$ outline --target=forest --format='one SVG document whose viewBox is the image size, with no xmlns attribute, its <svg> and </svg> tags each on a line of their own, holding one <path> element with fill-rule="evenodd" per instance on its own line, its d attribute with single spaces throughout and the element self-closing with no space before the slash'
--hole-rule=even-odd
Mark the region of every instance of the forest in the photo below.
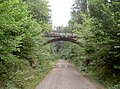
<svg viewBox="0 0 120 89">
<path fill-rule="evenodd" d="M 37 85 L 47 74 L 51 70 L 58 59 L 63 59 L 67 60 L 76 66 L 77 69 L 83 73 L 83 75 L 88 77 L 96 81 L 102 85 L 107 89 L 120 89 L 120 1 L 118 0 L 74 0 L 74 4 L 71 8 L 71 18 L 68 23 L 67 27 L 60 26 L 60 31 L 66 33 L 66 32 L 78 34 L 80 37 L 81 46 L 70 42 L 65 42 L 61 41 L 50 44 L 43 46 L 42 44 L 47 40 L 44 36 L 46 32 L 50 32 L 52 29 L 51 16 L 51 12 L 49 2 L 46 0 L 0 0 L 0 89 L 34 89 Z"/>
</svg>

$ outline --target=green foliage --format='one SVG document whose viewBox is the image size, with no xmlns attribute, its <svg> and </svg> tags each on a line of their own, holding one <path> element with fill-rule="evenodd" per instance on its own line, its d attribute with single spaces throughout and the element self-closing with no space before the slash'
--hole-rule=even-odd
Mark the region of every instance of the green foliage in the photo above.
<svg viewBox="0 0 120 89">
<path fill-rule="evenodd" d="M 48 46 L 43 48 L 40 46 L 43 42 L 43 40 L 42 35 L 43 35 L 45 31 L 47 31 L 51 29 L 51 24 L 49 24 L 49 20 L 50 16 L 49 15 L 49 11 L 48 6 L 46 1 L 42 0 L 34 0 L 36 1 L 29 0 L 25 1 L 19 0 L 4 0 L 0 1 L 0 82 L 4 83 L 3 84 L 4 89 L 24 89 L 27 85 L 29 81 L 28 80 L 30 79 L 32 85 L 32 80 L 36 79 L 39 75 L 42 76 L 43 76 L 44 72 L 48 71 L 48 69 L 50 69 L 52 65 L 51 62 L 53 62 L 54 56 L 50 56 L 52 52 L 51 53 L 51 48 Z M 1 89 L 1 85 L 0 87 Z"/>
<path fill-rule="evenodd" d="M 10 72 L 15 72 L 18 67 L 19 70 L 19 66 L 17 67 L 15 66 L 18 65 L 23 65 L 22 60 L 19 60 L 17 55 L 14 55 L 15 52 L 20 52 L 20 47 L 23 45 L 21 45 L 23 37 L 24 39 L 25 30 L 26 30 L 22 25 L 24 24 L 25 20 L 28 20 L 27 17 L 29 18 L 28 15 L 27 10 L 26 12 L 27 7 L 24 3 L 18 0 L 13 1 L 9 0 L 11 1 L 4 1 L 4 2 L 0 4 L 0 10 L 1 8 L 0 13 L 1 17 L 0 18 L 0 31 L 1 29 L 0 36 L 0 62 L 1 66 L 0 68 L 1 70 L 0 75 L 3 75 L 1 78 L 7 78 L 8 74 L 12 73 Z M 20 62 L 21 64 L 18 63 Z M 5 75 L 6 75 L 5 77 L 4 75 Z M 17 8 L 14 8 L 15 7 Z M 9 69 L 11 70 L 8 70 Z"/>
<path fill-rule="evenodd" d="M 120 89 L 120 83 L 118 84 L 117 84 L 109 88 L 110 89 Z"/>
<path fill-rule="evenodd" d="M 120 20 L 119 22 L 120 16 L 120 3 L 118 0 L 117 2 L 113 0 L 112 0 L 111 4 L 110 2 L 109 4 L 107 0 L 89 0 L 88 2 L 88 6 L 89 10 L 87 12 L 83 12 L 82 9 L 83 8 L 81 4 L 81 0 L 76 0 L 73 7 L 72 16 L 71 20 L 69 22 L 69 26 L 67 27 L 71 28 L 72 31 L 80 35 L 82 44 L 84 46 L 80 47 L 77 47 L 74 45 L 69 44 L 69 48 L 68 46 L 64 46 L 66 47 L 62 50 L 69 52 L 69 54 L 66 54 L 68 59 L 73 63 L 79 68 L 89 74 L 89 72 L 91 72 L 96 75 L 98 80 L 99 80 L 107 86 L 108 84 L 108 86 L 116 84 L 120 81 L 120 68 L 119 70 L 120 64 L 120 50 L 119 46 L 120 42 L 120 35 L 119 37 L 120 29 Z M 115 87 L 117 89 L 119 86 L 112 86 Z M 84 1 L 86 0 L 82 0 Z"/>
<path fill-rule="evenodd" d="M 44 0 L 33 0 L 35 1 L 31 0 L 27 0 L 26 3 L 28 4 L 29 8 L 28 9 L 32 12 L 30 12 L 33 16 L 34 20 L 35 18 L 37 22 L 41 24 L 42 30 L 43 31 L 45 32 L 46 31 L 51 29 L 51 25 L 49 24 L 50 22 L 50 17 L 51 17 L 50 13 L 50 9 L 47 7 L 51 7 L 48 5 L 48 1 Z"/>
</svg>

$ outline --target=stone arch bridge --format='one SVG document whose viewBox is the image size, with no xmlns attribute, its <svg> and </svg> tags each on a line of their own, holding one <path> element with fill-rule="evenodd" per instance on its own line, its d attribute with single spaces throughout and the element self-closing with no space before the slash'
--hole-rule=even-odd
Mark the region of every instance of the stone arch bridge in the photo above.
<svg viewBox="0 0 120 89">
<path fill-rule="evenodd" d="M 59 41 L 66 41 L 74 43 L 80 46 L 81 46 L 80 37 L 78 34 L 71 33 L 67 33 L 59 32 L 51 31 L 53 32 L 49 32 L 45 33 L 45 37 L 48 38 L 50 38 L 42 45 L 47 45 L 47 44 Z"/>
</svg>

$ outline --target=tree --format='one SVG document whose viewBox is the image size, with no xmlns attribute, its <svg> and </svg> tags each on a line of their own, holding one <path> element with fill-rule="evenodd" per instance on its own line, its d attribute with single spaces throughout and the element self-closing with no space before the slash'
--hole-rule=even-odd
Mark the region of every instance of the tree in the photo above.
<svg viewBox="0 0 120 89">
<path fill-rule="evenodd" d="M 33 16 L 33 18 L 37 20 L 37 22 L 41 24 L 42 30 L 43 32 L 44 30 L 44 32 L 49 30 L 50 29 L 51 29 L 50 21 L 51 15 L 50 16 L 50 11 L 49 7 L 51 6 L 48 5 L 48 1 L 44 0 L 33 0 L 35 1 L 31 0 L 27 0 L 26 4 L 27 3 L 29 7 L 29 10 L 32 12 L 30 12 Z"/>
<path fill-rule="evenodd" d="M 42 10 L 41 14 L 40 12 L 32 13 L 35 12 L 31 10 L 26 0 L 25 1 L 21 0 L 2 0 L 4 1 L 0 1 L 0 82 L 1 80 L 5 89 L 11 89 L 15 88 L 20 89 L 24 89 L 26 85 L 27 87 L 28 82 L 25 79 L 31 76 L 37 76 L 41 71 L 42 70 L 46 71 L 48 70 L 44 70 L 52 65 L 48 62 L 52 61 L 47 59 L 54 59 L 53 56 L 50 56 L 51 52 L 50 51 L 50 46 L 42 48 L 40 45 L 42 44 L 43 40 L 42 36 L 44 33 L 44 28 L 46 32 L 47 31 L 50 30 L 51 26 L 51 24 L 49 24 L 49 12 L 46 1 L 40 0 L 39 3 L 41 3 L 41 7 L 40 5 L 38 12 L 40 10 Z M 40 18 L 34 16 L 37 16 L 39 13 Z M 36 3 L 36 5 L 38 5 L 37 0 L 33 3 L 37 2 Z M 1 85 L 0 87 L 1 89 Z"/>
<path fill-rule="evenodd" d="M 77 0 L 77 4 L 75 0 L 75 2 L 73 10 L 71 15 L 73 16 L 69 22 L 69 27 L 71 27 L 71 29 L 75 29 L 72 31 L 75 32 L 81 36 L 82 40 L 83 47 L 79 48 L 83 50 L 79 50 L 81 54 L 78 55 L 76 59 L 77 60 L 77 65 L 76 62 L 72 62 L 75 63 L 78 67 L 82 64 L 81 63 L 84 65 L 87 63 L 86 67 L 84 66 L 82 68 L 84 67 L 87 68 L 86 71 L 91 68 L 91 70 L 96 69 L 96 73 L 100 76 L 99 78 L 100 80 L 111 84 L 110 81 L 113 81 L 114 84 L 119 82 L 120 80 L 118 79 L 120 70 L 119 63 L 120 63 L 119 58 L 120 60 L 120 46 L 119 48 L 120 40 L 119 34 L 120 32 L 119 24 L 120 10 L 120 2 L 119 2 L 115 0 L 111 0 L 113 1 L 109 3 L 108 0 L 89 0 L 88 3 L 88 7 L 89 9 L 87 13 L 84 13 L 84 11 L 81 15 L 82 10 L 81 7 L 82 5 L 80 4 L 81 0 Z M 80 61 L 80 60 L 82 61 L 78 63 L 79 60 Z M 77 49 L 76 52 L 78 52 Z M 74 58 L 75 60 L 75 57 Z"/>
</svg>

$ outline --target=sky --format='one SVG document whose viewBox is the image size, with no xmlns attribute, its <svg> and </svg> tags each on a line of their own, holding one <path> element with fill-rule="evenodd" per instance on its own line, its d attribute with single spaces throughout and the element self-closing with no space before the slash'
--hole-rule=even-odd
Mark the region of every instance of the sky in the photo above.
<svg viewBox="0 0 120 89">
<path fill-rule="evenodd" d="M 70 13 L 71 9 L 69 8 L 71 8 L 73 4 L 73 0 L 48 0 L 50 5 L 51 5 L 51 8 L 50 8 L 52 11 L 52 16 L 51 21 L 52 19 L 53 26 L 65 26 L 69 23 L 68 22 L 70 19 L 71 18 Z"/>
</svg>

